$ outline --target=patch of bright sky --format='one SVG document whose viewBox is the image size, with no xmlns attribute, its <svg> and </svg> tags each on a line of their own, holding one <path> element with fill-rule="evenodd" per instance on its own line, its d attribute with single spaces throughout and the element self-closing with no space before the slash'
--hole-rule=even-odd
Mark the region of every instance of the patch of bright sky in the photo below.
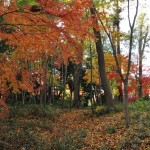
<svg viewBox="0 0 150 150">
<path fill-rule="evenodd" d="M 139 8 L 138 15 L 142 14 L 140 13 L 145 13 L 147 18 L 146 22 L 149 27 L 150 25 L 150 21 L 149 17 L 150 13 L 150 4 L 149 2 L 150 0 L 139 0 L 139 5 L 140 3 Z M 121 14 L 121 16 L 123 19 L 120 23 L 121 30 L 122 32 L 126 32 L 126 34 L 129 30 L 128 14 L 127 9 L 127 3 L 126 3 L 124 4 L 123 5 L 124 10 Z M 143 60 L 143 63 L 145 67 L 145 69 L 149 69 L 150 67 L 150 47 L 146 47 L 145 49 L 145 53 L 144 56 L 145 56 Z M 132 2 L 134 3 L 131 3 L 130 11 L 131 23 L 133 22 L 133 18 L 135 14 L 136 6 L 136 1 Z M 138 52 L 137 48 L 135 51 L 136 55 Z M 148 73 L 145 73 L 150 75 L 150 73 L 146 72 Z M 121 47 L 124 48 L 124 47 L 125 46 Z M 149 35 L 150 37 L 150 34 Z"/>
</svg>

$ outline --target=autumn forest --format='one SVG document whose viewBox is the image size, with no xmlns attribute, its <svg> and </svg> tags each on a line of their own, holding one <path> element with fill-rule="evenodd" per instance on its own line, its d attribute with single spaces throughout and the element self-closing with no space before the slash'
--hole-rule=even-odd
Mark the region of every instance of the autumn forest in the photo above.
<svg viewBox="0 0 150 150">
<path fill-rule="evenodd" d="M 106 150 L 150 150 L 150 58 L 150 26 L 148 10 L 148 0 L 143 1 L 137 0 L 0 0 L 0 150 Z"/>
</svg>

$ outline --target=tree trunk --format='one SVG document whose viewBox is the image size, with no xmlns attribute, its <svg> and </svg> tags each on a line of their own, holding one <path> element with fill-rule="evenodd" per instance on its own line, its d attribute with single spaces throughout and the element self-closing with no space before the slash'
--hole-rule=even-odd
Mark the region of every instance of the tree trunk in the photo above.
<svg viewBox="0 0 150 150">
<path fill-rule="evenodd" d="M 109 108 L 113 108 L 114 106 L 113 97 L 112 99 L 112 94 L 109 83 L 107 79 L 106 71 L 105 67 L 105 63 L 104 54 L 102 42 L 101 35 L 100 31 L 98 31 L 94 28 L 93 27 L 94 34 L 97 40 L 95 41 L 96 45 L 97 55 L 98 53 L 98 59 L 99 71 L 101 79 L 102 85 L 104 89 L 104 92 L 107 105 Z M 95 10 L 93 9 L 95 8 L 90 8 L 91 14 L 95 16 L 96 14 Z M 98 25 L 98 21 L 96 21 L 97 23 Z"/>
<path fill-rule="evenodd" d="M 9 114 L 8 111 L 8 107 L 6 103 L 6 98 L 7 98 L 9 94 L 7 91 L 0 99 L 0 106 L 4 107 L 3 108 L 2 112 L 1 110 L 0 113 L 0 119 L 4 119 L 8 118 Z"/>
<path fill-rule="evenodd" d="M 127 80 L 123 82 L 124 86 L 124 95 L 123 100 L 124 104 L 125 116 L 125 120 L 126 128 L 128 128 L 130 123 L 129 114 L 128 100 L 128 80 Z"/>
<path fill-rule="evenodd" d="M 139 97 L 142 98 L 143 97 L 142 86 L 142 55 L 139 55 L 139 92 L 138 90 L 139 94 Z"/>
<path fill-rule="evenodd" d="M 91 71 L 90 69 L 91 72 L 90 79 L 91 77 L 90 81 L 91 79 L 90 87 L 91 85 L 90 95 L 91 105 L 91 110 L 93 115 L 94 111 L 94 104 L 93 91 L 93 72 L 92 68 L 93 70 L 92 59 L 92 53 L 91 44 L 90 46 L 90 61 Z"/>
<path fill-rule="evenodd" d="M 22 91 L 22 107 L 24 107 L 25 103 L 25 91 Z"/>
<path fill-rule="evenodd" d="M 79 81 L 80 73 L 82 68 L 82 64 L 80 61 L 80 63 L 76 65 L 74 76 L 74 100 L 73 107 L 78 108 L 79 108 L 80 102 L 79 91 L 80 93 L 80 79 Z"/>
<path fill-rule="evenodd" d="M 47 85 L 47 80 L 48 66 L 48 60 L 46 56 L 45 61 L 45 81 L 44 81 L 45 83 L 44 87 L 45 85 L 44 92 L 44 107 L 46 107 L 47 101 L 47 88 L 48 90 Z"/>
<path fill-rule="evenodd" d="M 67 64 L 64 64 L 64 74 L 62 74 L 63 78 L 63 93 L 62 104 L 62 108 L 64 108 L 64 104 L 66 93 L 66 87 L 67 73 Z M 63 64 L 62 63 L 62 65 L 63 65 Z M 63 72 L 62 71 L 62 73 L 63 73 Z"/>
<path fill-rule="evenodd" d="M 119 4 L 119 0 L 117 0 L 116 5 L 116 10 L 117 8 L 116 14 L 117 20 L 116 21 L 117 33 L 120 33 L 120 13 Z M 122 102 L 123 100 L 122 85 L 122 80 L 121 82 L 120 80 L 118 89 L 119 91 L 119 98 L 118 96 L 119 100 L 120 101 Z M 121 35 L 117 36 L 117 54 L 120 55 L 121 54 L 120 43 L 120 36 Z M 120 61 L 120 65 L 121 67 L 121 63 Z"/>
</svg>

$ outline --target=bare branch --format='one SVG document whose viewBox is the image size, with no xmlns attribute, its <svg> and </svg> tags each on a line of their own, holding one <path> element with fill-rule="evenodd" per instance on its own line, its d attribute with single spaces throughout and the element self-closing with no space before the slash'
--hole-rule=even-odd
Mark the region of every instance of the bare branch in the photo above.
<svg viewBox="0 0 150 150">
<path fill-rule="evenodd" d="M 107 30 L 103 23 L 103 22 L 100 17 L 95 7 L 93 6 L 98 18 L 98 19 L 100 22 L 104 30 L 108 37 L 113 51 L 113 55 L 115 59 L 116 64 L 118 72 L 119 73 L 122 80 L 124 81 L 124 78 L 121 70 L 121 66 L 119 66 L 119 63 L 117 55 L 114 44 L 113 43 L 111 36 L 110 31 Z"/>
<path fill-rule="evenodd" d="M 130 0 L 128 0 L 128 19 L 130 28 L 131 28 L 131 24 L 130 15 Z"/>
<path fill-rule="evenodd" d="M 126 81 L 128 79 L 131 65 L 131 56 L 132 52 L 133 40 L 133 31 L 135 24 L 135 23 L 137 16 L 138 12 L 139 0 L 137 0 L 136 6 L 136 10 L 133 21 L 132 25 L 131 26 L 130 16 L 129 11 L 130 13 L 129 8 L 129 0 L 128 1 L 128 17 L 130 29 L 130 39 L 128 40 L 130 40 L 129 44 L 129 48 L 128 61 L 128 66 L 126 76 Z"/>
</svg>

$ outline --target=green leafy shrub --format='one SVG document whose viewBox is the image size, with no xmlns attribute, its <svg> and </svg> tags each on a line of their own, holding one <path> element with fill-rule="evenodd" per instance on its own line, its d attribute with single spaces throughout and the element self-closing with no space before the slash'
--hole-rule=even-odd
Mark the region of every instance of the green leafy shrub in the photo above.
<svg viewBox="0 0 150 150">
<path fill-rule="evenodd" d="M 124 106 L 123 103 L 117 103 L 115 106 L 115 110 L 114 108 L 115 112 L 122 112 L 124 110 Z"/>
<path fill-rule="evenodd" d="M 149 113 L 141 113 L 140 117 L 139 118 L 140 123 L 145 127 L 146 127 L 150 128 L 150 117 Z"/>
<path fill-rule="evenodd" d="M 1 137 L 0 135 L 0 141 L 2 141 L 2 143 L 5 143 L 10 146 L 12 146 L 7 149 L 17 150 L 22 149 L 30 150 L 28 149 L 36 149 L 48 150 L 50 146 L 50 144 L 46 143 L 46 139 L 44 139 L 40 137 L 35 133 L 37 127 L 38 128 L 41 130 L 42 129 L 46 129 L 42 126 L 42 122 L 39 126 L 39 122 L 35 122 L 30 120 L 30 121 L 22 123 L 22 121 L 20 122 L 15 119 L 8 119 L 10 120 L 2 121 L 0 124 L 3 128 L 1 131 L 2 135 Z M 52 125 L 48 123 L 50 122 L 44 122 L 43 125 L 51 126 Z M 1 145 L 0 147 L 2 147 Z M 5 149 L 4 147 L 3 149 Z"/>
<path fill-rule="evenodd" d="M 124 141 L 121 147 L 121 149 L 130 149 L 137 150 L 141 144 L 141 140 L 140 139 L 136 137 L 135 139 L 135 137 L 131 139 L 129 138 L 124 139 Z"/>
<path fill-rule="evenodd" d="M 131 116 L 132 119 L 136 120 L 140 118 L 141 112 L 139 111 L 134 111 Z"/>
<path fill-rule="evenodd" d="M 149 128 L 144 125 L 143 123 L 138 121 L 136 124 L 136 126 L 134 126 L 128 129 L 127 133 L 125 137 L 122 138 L 124 138 L 121 143 L 122 143 L 121 146 L 123 146 L 119 149 L 131 149 L 135 150 L 139 149 L 144 140 L 145 139 L 150 137 L 150 132 Z M 149 144 L 148 143 L 148 142 L 146 139 L 145 145 Z"/>
<path fill-rule="evenodd" d="M 59 110 L 49 106 L 47 106 L 44 108 L 45 107 L 41 107 L 38 105 L 29 105 L 31 106 L 26 106 L 22 108 L 18 107 L 19 108 L 15 108 L 11 107 L 10 110 L 10 118 L 15 117 L 25 117 L 31 115 L 31 116 L 40 117 L 47 118 L 51 120 L 54 120 L 56 116 L 58 116 L 60 112 Z"/>
<path fill-rule="evenodd" d="M 100 148 L 97 149 L 99 150 L 110 150 L 111 149 L 107 144 L 103 144 Z"/>
<path fill-rule="evenodd" d="M 141 124 L 133 130 L 135 131 L 134 135 L 135 133 L 136 137 L 140 137 L 138 138 L 142 140 L 148 137 L 150 137 L 150 132 L 149 128 L 145 128 L 145 126 Z"/>
<path fill-rule="evenodd" d="M 143 100 L 138 100 L 134 103 L 130 103 L 129 106 L 130 110 L 135 111 L 139 111 L 143 112 L 150 111 L 150 106 L 149 108 L 150 104 L 150 101 L 146 101 L 142 99 Z"/>
<path fill-rule="evenodd" d="M 113 126 L 107 126 L 106 130 L 107 132 L 107 133 L 111 134 L 116 133 L 116 128 Z"/>
<path fill-rule="evenodd" d="M 95 110 L 94 111 L 97 116 L 98 116 L 109 113 L 110 111 L 107 107 L 103 106 L 96 106 Z"/>
<path fill-rule="evenodd" d="M 75 150 L 83 148 L 86 144 L 84 140 L 84 139 L 87 135 L 86 131 L 84 130 L 79 130 L 78 132 L 74 134 L 72 133 L 68 133 L 66 134 L 62 137 L 54 139 L 51 143 L 51 149 L 60 150 L 64 149 L 69 150 Z"/>
</svg>

